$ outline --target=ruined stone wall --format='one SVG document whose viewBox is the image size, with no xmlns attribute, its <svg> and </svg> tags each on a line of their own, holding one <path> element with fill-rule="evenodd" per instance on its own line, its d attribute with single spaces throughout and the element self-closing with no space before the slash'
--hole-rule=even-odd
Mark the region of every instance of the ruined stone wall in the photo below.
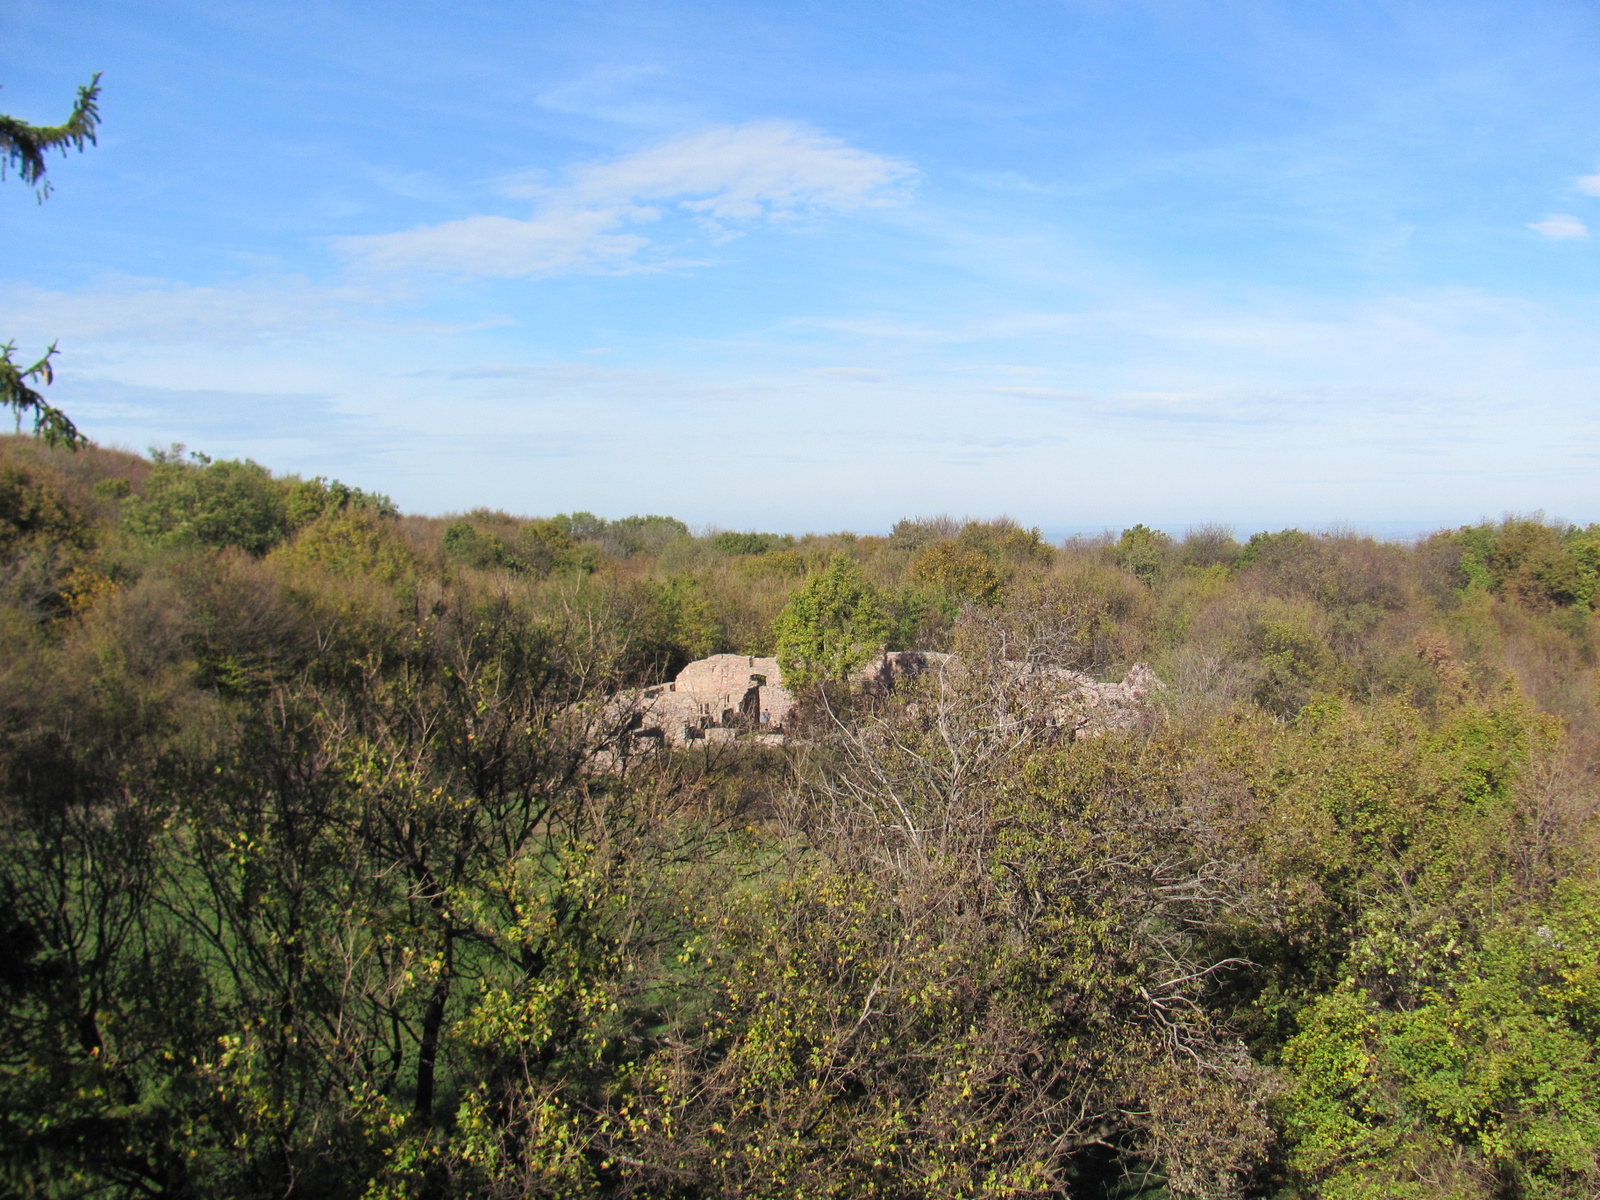
<svg viewBox="0 0 1600 1200">
<path fill-rule="evenodd" d="M 954 660 L 951 654 L 916 651 L 887 651 L 869 663 L 858 673 L 856 684 L 860 689 L 871 694 L 886 695 L 907 680 L 914 679 L 931 670 L 943 669 Z"/>
<path fill-rule="evenodd" d="M 777 686 L 781 684 L 781 675 L 776 658 L 728 654 L 720 654 L 690 663 L 682 669 L 674 681 L 673 690 L 742 695 L 750 686 Z"/>
<path fill-rule="evenodd" d="M 1130 668 L 1121 681 L 1101 683 L 1074 672 L 1063 703 L 1058 705 L 1055 717 L 1078 737 L 1096 737 L 1113 732 L 1126 732 L 1136 727 L 1160 681 L 1148 665 L 1139 662 Z"/>
<path fill-rule="evenodd" d="M 704 740 L 725 741 L 743 733 L 780 740 L 796 706 L 794 696 L 783 686 L 776 658 L 722 654 L 688 664 L 671 683 L 614 697 L 601 714 L 600 726 L 613 732 L 601 735 L 617 743 L 619 754 L 636 753 L 656 745 L 680 747 Z M 1160 681 L 1144 663 L 1133 666 L 1121 681 L 1102 683 L 1074 670 L 1018 662 L 1004 665 L 1014 683 L 1027 683 L 1033 709 L 1070 736 L 1096 736 L 1135 727 Z M 949 654 L 904 651 L 883 653 L 858 674 L 854 685 L 862 691 L 884 697 L 901 685 L 931 671 L 962 670 L 961 664 Z"/>
<path fill-rule="evenodd" d="M 1051 721 L 1074 736 L 1098 736 L 1135 727 L 1154 690 L 1162 685 L 1147 664 L 1134 664 L 1120 682 L 1098 682 L 1086 674 L 1066 668 L 1019 662 L 1004 663 L 1014 682 L 1035 684 L 1034 701 Z M 856 683 L 865 692 L 884 696 L 905 682 L 931 671 L 962 670 L 961 662 L 950 654 L 901 651 L 885 653 L 861 670 Z"/>
<path fill-rule="evenodd" d="M 792 695 L 781 686 L 781 674 L 775 657 L 720 654 L 688 664 L 670 684 L 617 698 L 615 704 L 630 706 L 630 713 L 617 709 L 616 723 L 627 726 L 623 736 L 640 744 L 656 738 L 667 746 L 678 747 L 708 737 L 718 741 L 743 730 L 773 733 L 781 731 L 795 704 Z"/>
<path fill-rule="evenodd" d="M 791 693 L 781 686 L 768 685 L 758 688 L 759 720 L 760 728 L 764 731 L 775 731 L 784 728 L 795 706 L 795 701 Z"/>
</svg>

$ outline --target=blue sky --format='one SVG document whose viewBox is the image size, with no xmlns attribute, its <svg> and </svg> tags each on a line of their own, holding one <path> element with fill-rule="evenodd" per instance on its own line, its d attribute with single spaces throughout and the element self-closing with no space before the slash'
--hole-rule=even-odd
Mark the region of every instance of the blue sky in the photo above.
<svg viewBox="0 0 1600 1200">
<path fill-rule="evenodd" d="M 1536 508 L 1577 521 L 1599 520 L 1600 7 L 1562 3 L 1077 2 L 895 3 L 57 3 L 12 0 L 0 10 L 0 110 L 41 123 L 63 118 L 75 85 L 103 70 L 103 136 L 88 154 L 51 162 L 56 193 L 42 206 L 13 178 L 0 188 L 0 331 L 29 356 L 59 339 L 61 372 L 52 394 L 98 442 L 139 448 L 171 442 L 389 492 L 407 510 L 662 512 L 721 527 L 882 529 L 909 513 L 1007 514 L 1051 530 L 1220 521 L 1251 528 L 1344 523 L 1393 532 Z"/>
</svg>

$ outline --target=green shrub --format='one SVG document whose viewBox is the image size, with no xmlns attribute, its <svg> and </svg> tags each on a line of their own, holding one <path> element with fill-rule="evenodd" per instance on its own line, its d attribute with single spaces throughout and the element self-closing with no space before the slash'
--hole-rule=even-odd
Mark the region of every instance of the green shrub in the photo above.
<svg viewBox="0 0 1600 1200">
<path fill-rule="evenodd" d="M 368 493 L 335 480 L 331 482 L 320 476 L 310 480 L 293 482 L 289 487 L 287 497 L 287 518 L 290 529 L 297 530 L 325 516 L 352 510 L 365 510 L 386 518 L 396 517 L 399 511 L 388 496 Z"/>
<path fill-rule="evenodd" d="M 287 484 L 274 479 L 267 469 L 249 460 L 213 460 L 195 453 L 186 462 L 179 446 L 171 451 L 153 454 L 154 461 L 141 495 L 130 497 L 123 505 L 123 525 L 135 535 L 165 545 L 199 544 L 216 547 L 234 546 L 259 557 L 281 541 L 289 531 Z"/>
<path fill-rule="evenodd" d="M 883 606 L 875 588 L 865 580 L 858 565 L 844 556 L 836 556 L 824 572 L 812 576 L 793 595 L 775 623 L 776 653 L 786 686 L 799 689 L 815 683 L 845 681 L 882 651 L 888 632 Z"/>
<path fill-rule="evenodd" d="M 501 568 L 516 569 L 520 564 L 512 549 L 503 539 L 491 532 L 481 531 L 468 520 L 458 520 L 446 529 L 443 539 L 443 548 L 447 559 L 478 569 Z"/>
<path fill-rule="evenodd" d="M 1444 537 L 1456 545 L 1454 586 L 1461 592 L 1473 587 L 1489 591 L 1537 612 L 1563 607 L 1589 608 L 1600 593 L 1600 529 L 1569 527 L 1563 530 L 1539 520 L 1508 518 L 1497 525 L 1489 524 L 1461 528 Z"/>
<path fill-rule="evenodd" d="M 1114 550 L 1114 558 L 1118 566 L 1130 572 L 1148 585 L 1166 572 L 1173 550 L 1173 540 L 1163 532 L 1139 524 L 1123 530 Z"/>
<path fill-rule="evenodd" d="M 585 511 L 571 514 L 560 514 L 550 520 L 557 528 L 575 542 L 592 542 L 609 554 L 624 558 L 643 553 L 659 555 L 668 543 L 689 537 L 688 526 L 674 517 L 655 515 L 635 515 L 609 522 Z"/>
<path fill-rule="evenodd" d="M 916 559 L 911 568 L 911 576 L 914 581 L 960 601 L 991 605 L 999 601 L 1004 589 L 1004 577 L 988 556 L 978 550 L 961 547 L 958 543 L 946 542 L 933 545 Z"/>
<path fill-rule="evenodd" d="M 712 540 L 713 548 L 722 554 L 733 556 L 762 555 L 775 550 L 786 549 L 794 544 L 793 536 L 766 533 L 725 531 L 716 535 Z"/>
<path fill-rule="evenodd" d="M 1430 950 L 1439 981 L 1414 1007 L 1386 1007 L 1360 987 L 1345 986 L 1313 1003 L 1300 1020 L 1300 1033 L 1285 1047 L 1283 1061 L 1293 1084 L 1281 1103 L 1290 1169 L 1315 1194 L 1334 1196 L 1554 1196 L 1590 1194 L 1600 1173 L 1600 1063 L 1596 1059 L 1600 945 L 1592 890 L 1573 886 L 1551 909 L 1503 917 L 1477 938 L 1453 939 Z"/>
<path fill-rule="evenodd" d="M 1021 527 L 1007 517 L 990 521 L 972 521 L 963 526 L 955 540 L 960 548 L 979 552 L 996 564 L 1013 567 L 1028 566 L 1048 566 L 1054 559 L 1054 550 L 1043 541 L 1041 532 L 1037 527 L 1029 529 Z"/>
<path fill-rule="evenodd" d="M 357 508 L 349 511 L 332 510 L 307 524 L 293 540 L 274 551 L 274 559 L 297 566 L 311 566 L 339 573 L 350 572 L 369 575 L 391 584 L 412 572 L 416 564 L 410 549 L 401 539 L 393 521 L 384 518 L 370 508 Z"/>
<path fill-rule="evenodd" d="M 22 543 L 37 542 L 83 548 L 92 542 L 89 515 L 74 503 L 58 478 L 49 472 L 15 463 L 0 464 L 0 553 L 12 551 Z"/>
</svg>

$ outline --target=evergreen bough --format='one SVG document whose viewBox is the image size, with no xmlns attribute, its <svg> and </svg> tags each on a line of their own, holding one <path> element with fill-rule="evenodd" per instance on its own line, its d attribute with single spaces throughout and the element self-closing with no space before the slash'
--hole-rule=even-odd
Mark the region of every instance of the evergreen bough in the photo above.
<svg viewBox="0 0 1600 1200">
<path fill-rule="evenodd" d="M 50 150 L 80 150 L 97 142 L 99 81 L 98 71 L 87 85 L 80 87 L 72 112 L 64 125 L 39 127 L 0 113 L 0 178 L 15 169 L 24 184 L 32 186 L 41 204 L 51 191 L 45 156 Z M 14 360 L 15 344 L 9 341 L 0 346 L 0 403 L 13 409 L 19 430 L 24 412 L 32 413 L 35 435 L 50 445 L 77 449 L 88 441 L 62 410 L 50 404 L 32 384 L 53 382 L 52 360 L 58 349 L 53 342 L 41 358 L 26 368 Z"/>
</svg>

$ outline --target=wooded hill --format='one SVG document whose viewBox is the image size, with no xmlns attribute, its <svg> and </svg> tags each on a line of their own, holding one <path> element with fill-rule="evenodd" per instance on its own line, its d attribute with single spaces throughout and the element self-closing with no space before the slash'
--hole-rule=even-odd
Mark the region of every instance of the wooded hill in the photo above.
<svg viewBox="0 0 1600 1200">
<path fill-rule="evenodd" d="M 902 521 L 889 537 L 692 534 L 671 517 L 407 517 L 380 495 L 200 456 L 58 450 L 15 437 L 0 444 L 0 1195 L 104 1197 L 848 1197 L 1069 1196 L 1591 1197 L 1600 1185 L 1600 903 L 1595 649 L 1600 533 L 1523 518 L 1441 532 L 1407 547 L 1353 535 L 1148 530 L 1054 547 L 1013 522 Z M 723 744 L 595 771 L 591 716 L 605 698 L 719 651 L 778 655 L 807 712 L 787 747 Z M 1033 717 L 1024 662 L 1115 677 L 1143 660 L 1165 684 L 1134 732 L 1071 740 Z M 850 694 L 848 664 L 885 647 L 953 652 L 961 665 L 877 698 Z"/>
</svg>

